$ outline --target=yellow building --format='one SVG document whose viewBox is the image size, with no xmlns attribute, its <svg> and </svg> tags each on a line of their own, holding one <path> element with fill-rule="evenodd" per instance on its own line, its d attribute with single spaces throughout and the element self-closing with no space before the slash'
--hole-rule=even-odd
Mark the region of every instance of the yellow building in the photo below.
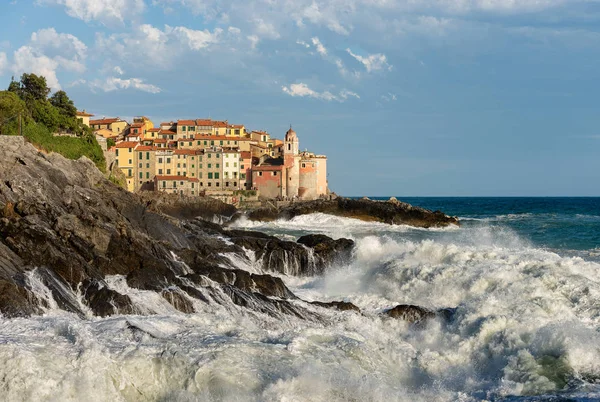
<svg viewBox="0 0 600 402">
<path fill-rule="evenodd" d="M 113 131 L 114 134 L 119 135 L 124 134 L 124 133 L 128 127 L 128 123 L 125 121 L 118 118 L 106 118 L 95 120 L 89 120 L 90 127 L 94 130 L 107 129 Z"/>
<path fill-rule="evenodd" d="M 79 121 L 84 125 L 88 127 L 90 127 L 90 117 L 94 116 L 93 114 L 89 114 L 84 110 L 82 111 L 77 111 L 76 116 Z"/>
<path fill-rule="evenodd" d="M 127 181 L 127 190 L 132 192 L 136 189 L 135 176 L 135 158 L 134 151 L 136 147 L 141 144 L 138 142 L 128 142 L 124 141 L 117 144 L 116 147 L 115 154 L 117 165 L 121 170 L 125 176 Z"/>
</svg>

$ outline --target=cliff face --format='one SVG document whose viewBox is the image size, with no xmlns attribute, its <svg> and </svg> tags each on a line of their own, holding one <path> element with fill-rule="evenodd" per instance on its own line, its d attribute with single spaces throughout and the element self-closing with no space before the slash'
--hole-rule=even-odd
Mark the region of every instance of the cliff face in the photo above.
<svg viewBox="0 0 600 402">
<path fill-rule="evenodd" d="M 459 225 L 459 220 L 455 217 L 448 216 L 439 211 L 432 211 L 392 199 L 384 202 L 365 199 L 351 199 L 340 197 L 333 200 L 319 200 L 295 203 L 281 208 L 262 208 L 249 211 L 246 215 L 253 220 L 268 221 L 278 219 L 290 219 L 296 216 L 318 212 L 333 215 L 371 221 L 381 222 L 391 224 L 404 224 L 412 226 L 427 228 L 434 227 L 444 227 L 450 225 Z"/>
<path fill-rule="evenodd" d="M 350 241 L 316 240 L 307 245 L 285 241 L 259 233 L 240 231 L 226 231 L 219 225 L 194 218 L 198 216 L 231 215 L 236 211 L 232 207 L 213 200 L 171 198 L 159 195 L 139 196 L 128 192 L 107 181 L 90 160 L 83 158 L 77 161 L 68 160 L 59 155 L 41 153 L 18 137 L 0 136 L 0 312 L 9 317 L 40 313 L 47 301 L 40 299 L 32 290 L 39 281 L 50 291 L 60 308 L 82 315 L 89 309 L 96 315 L 139 313 L 143 311 L 128 296 L 111 287 L 108 276 L 121 275 L 129 287 L 157 292 L 176 308 L 184 312 L 194 312 L 193 301 L 218 302 L 224 295 L 237 304 L 272 314 L 288 313 L 310 318 L 311 314 L 289 301 L 296 298 L 279 278 L 265 274 L 256 274 L 237 269 L 225 255 L 229 253 L 250 264 L 244 249 L 254 251 L 262 270 L 297 275 L 319 274 L 336 258 L 349 258 L 354 244 Z"/>
</svg>

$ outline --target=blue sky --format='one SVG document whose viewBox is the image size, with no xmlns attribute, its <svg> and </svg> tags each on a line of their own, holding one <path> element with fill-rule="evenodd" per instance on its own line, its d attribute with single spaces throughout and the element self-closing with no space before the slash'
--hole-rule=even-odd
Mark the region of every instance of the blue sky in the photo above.
<svg viewBox="0 0 600 402">
<path fill-rule="evenodd" d="M 0 86 L 7 87 L 11 77 L 27 71 L 45 75 L 53 89 L 65 89 L 79 107 L 100 116 L 148 116 L 156 123 L 165 120 L 209 117 L 268 131 L 280 139 L 291 123 L 298 133 L 301 148 L 328 155 L 330 187 L 343 195 L 451 196 L 536 195 L 600 195 L 600 121 L 598 96 L 600 84 L 600 0 L 267 0 L 257 1 L 203 0 L 2 0 L 0 7 Z"/>
</svg>

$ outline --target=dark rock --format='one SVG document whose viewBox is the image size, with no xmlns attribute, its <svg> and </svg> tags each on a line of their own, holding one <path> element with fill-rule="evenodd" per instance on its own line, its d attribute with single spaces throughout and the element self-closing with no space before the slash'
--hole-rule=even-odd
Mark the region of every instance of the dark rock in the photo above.
<svg viewBox="0 0 600 402">
<path fill-rule="evenodd" d="M 105 283 L 97 281 L 89 281 L 84 284 L 84 297 L 88 305 L 95 315 L 103 317 L 118 314 L 139 314 L 138 310 L 134 305 L 129 297 L 108 288 Z"/>
<path fill-rule="evenodd" d="M 397 305 L 397 306 L 386 311 L 383 313 L 390 317 L 400 319 L 412 323 L 416 323 L 421 321 L 425 319 L 433 318 L 436 316 L 435 312 L 428 310 L 418 306 L 412 305 Z"/>
<path fill-rule="evenodd" d="M 18 285 L 12 281 L 0 280 L 0 310 L 6 318 L 22 317 L 41 313 L 40 308 L 36 305 L 34 295 L 23 287 Z"/>
<path fill-rule="evenodd" d="M 187 314 L 194 313 L 195 309 L 192 303 L 179 289 L 164 289 L 160 294 L 166 300 L 176 309 L 182 312 Z"/>
<path fill-rule="evenodd" d="M 342 238 L 335 240 L 327 236 L 319 234 L 312 234 L 300 237 L 297 242 L 313 249 L 315 254 L 321 261 L 322 265 L 329 265 L 335 262 L 342 263 L 347 263 L 351 258 L 355 242 L 349 239 Z"/>
<path fill-rule="evenodd" d="M 398 306 L 385 311 L 384 314 L 390 317 L 400 319 L 412 323 L 420 323 L 426 320 L 439 317 L 445 321 L 450 321 L 453 317 L 456 311 L 456 308 L 446 308 L 435 311 L 428 310 L 418 306 L 412 305 L 396 305 Z"/>
<path fill-rule="evenodd" d="M 349 302 L 339 301 L 325 302 L 314 301 L 309 303 L 322 307 L 327 308 L 333 308 L 342 311 L 355 311 L 360 313 L 360 309 L 355 305 Z"/>
<path fill-rule="evenodd" d="M 459 225 L 457 217 L 450 217 L 439 211 L 432 211 L 405 203 L 393 199 L 386 202 L 371 200 L 367 198 L 359 199 L 351 199 L 339 197 L 333 200 L 319 200 L 299 202 L 278 209 L 273 207 L 256 209 L 247 212 L 247 217 L 253 220 L 268 221 L 279 219 L 290 219 L 296 216 L 318 212 L 333 215 L 371 221 L 381 222 L 391 224 L 404 224 L 419 227 L 444 227 L 452 224 Z"/>
</svg>

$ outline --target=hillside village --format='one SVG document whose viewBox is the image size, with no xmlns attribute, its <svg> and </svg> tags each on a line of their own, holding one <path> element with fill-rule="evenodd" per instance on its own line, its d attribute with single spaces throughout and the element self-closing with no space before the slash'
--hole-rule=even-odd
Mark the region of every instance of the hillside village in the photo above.
<svg viewBox="0 0 600 402">
<path fill-rule="evenodd" d="M 291 127 L 286 133 L 283 141 L 263 131 L 248 131 L 244 125 L 231 124 L 227 121 L 200 119 L 163 122 L 157 127 L 147 117 L 136 117 L 131 124 L 119 118 L 92 119 L 93 115 L 83 111 L 77 113 L 78 120 L 92 129 L 104 152 L 109 170 L 119 168 L 125 177 L 127 189 L 132 192 L 145 191 L 157 191 L 192 196 L 212 196 L 234 204 L 239 202 L 241 196 L 263 199 L 290 200 L 309 200 L 326 197 L 329 193 L 327 178 L 327 157 L 306 151 L 300 152 L 298 136 Z"/>
</svg>

